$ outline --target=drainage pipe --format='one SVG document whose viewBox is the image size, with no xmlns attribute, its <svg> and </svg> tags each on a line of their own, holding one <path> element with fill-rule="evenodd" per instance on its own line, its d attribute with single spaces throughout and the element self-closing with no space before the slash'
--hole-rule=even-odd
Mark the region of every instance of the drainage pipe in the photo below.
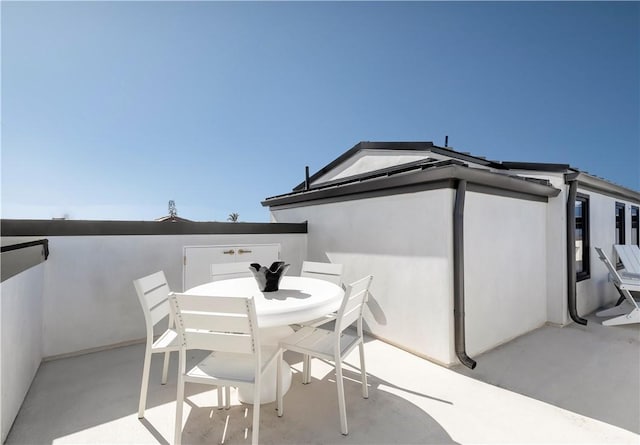
<svg viewBox="0 0 640 445">
<path fill-rule="evenodd" d="M 464 239 L 463 235 L 464 209 L 466 186 L 466 180 L 459 180 L 457 186 L 453 219 L 453 259 L 454 291 L 454 329 L 455 351 L 461 363 L 471 369 L 475 368 L 477 363 L 467 355 L 465 344 L 465 314 L 464 309 L 465 305 L 464 300 Z"/>
<path fill-rule="evenodd" d="M 575 204 L 577 193 L 577 188 L 578 184 L 576 180 L 568 180 L 569 188 L 566 210 L 567 252 L 566 250 L 567 264 L 567 287 L 568 309 L 571 319 L 575 322 L 581 325 L 587 325 L 587 320 L 579 316 L 577 312 L 576 297 L 576 272 L 575 249 Z"/>
</svg>

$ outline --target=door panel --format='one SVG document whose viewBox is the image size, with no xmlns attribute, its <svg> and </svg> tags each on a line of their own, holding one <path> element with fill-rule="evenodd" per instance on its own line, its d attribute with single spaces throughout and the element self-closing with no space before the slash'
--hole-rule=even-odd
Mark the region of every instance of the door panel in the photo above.
<svg viewBox="0 0 640 445">
<path fill-rule="evenodd" d="M 261 245 L 234 245 L 212 246 L 185 246 L 184 251 L 183 274 L 183 292 L 193 287 L 210 281 L 210 265 L 214 263 L 249 262 L 255 262 L 269 266 L 273 261 L 277 261 L 280 257 L 280 244 L 265 244 Z"/>
</svg>

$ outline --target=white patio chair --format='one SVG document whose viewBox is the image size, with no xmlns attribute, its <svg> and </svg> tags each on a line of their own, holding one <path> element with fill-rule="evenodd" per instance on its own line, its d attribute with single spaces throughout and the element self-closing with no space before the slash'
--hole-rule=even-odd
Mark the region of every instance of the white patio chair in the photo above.
<svg viewBox="0 0 640 445">
<path fill-rule="evenodd" d="M 339 286 L 342 286 L 343 265 L 338 263 L 331 263 L 304 261 L 302 267 L 300 276 L 319 279 L 331 282 Z M 319 327 L 336 319 L 337 313 L 334 312 L 312 320 L 291 327 L 297 330 L 303 326 Z M 310 361 L 308 356 L 304 356 L 303 361 L 303 381 L 305 384 L 310 382 L 311 366 Z"/>
<path fill-rule="evenodd" d="M 301 275 L 299 276 L 319 279 L 331 282 L 339 286 L 342 286 L 342 281 L 343 265 L 336 263 L 327 263 L 304 261 L 302 267 Z M 308 326 L 317 327 L 334 320 L 338 314 L 334 312 L 315 319 L 299 324 L 303 326 Z"/>
<path fill-rule="evenodd" d="M 179 368 L 177 390 L 175 432 L 175 445 L 181 444 L 182 428 L 182 419 L 185 383 L 194 383 L 224 386 L 247 386 L 253 388 L 253 409 L 252 444 L 258 444 L 261 384 L 262 375 L 269 364 L 278 357 L 278 346 L 260 346 L 258 323 L 253 297 L 230 297 L 194 295 L 179 293 L 171 293 L 169 298 L 181 344 L 179 351 Z M 186 372 L 186 352 L 190 349 L 214 351 L 190 370 Z"/>
<path fill-rule="evenodd" d="M 623 264 L 625 270 L 621 274 L 622 278 L 631 278 L 640 279 L 640 247 L 636 245 L 614 245 L 615 250 Z"/>
<path fill-rule="evenodd" d="M 600 259 L 606 266 L 609 271 L 610 276 L 619 292 L 625 297 L 625 301 L 619 305 L 596 313 L 596 315 L 601 317 L 608 316 L 618 316 L 613 318 L 603 321 L 603 325 L 609 326 L 616 325 L 636 323 L 640 323 L 640 307 L 633 297 L 630 291 L 635 291 L 640 292 L 640 279 L 636 279 L 622 278 L 601 248 L 595 247 Z"/>
<path fill-rule="evenodd" d="M 249 269 L 251 262 L 236 262 L 234 263 L 217 263 L 211 264 L 211 281 L 217 281 L 235 278 L 240 278 L 251 277 L 252 273 Z"/>
<path fill-rule="evenodd" d="M 168 300 L 168 295 L 170 291 L 164 272 L 160 271 L 133 281 L 144 315 L 146 330 L 146 345 L 138 414 L 138 418 L 143 418 L 145 411 L 152 353 L 164 353 L 164 360 L 161 384 L 166 384 L 167 380 L 168 368 L 171 351 L 178 351 L 179 345 Z M 169 315 L 168 328 L 158 339 L 154 341 L 154 326 Z"/>
<path fill-rule="evenodd" d="M 300 276 L 320 279 L 331 282 L 338 285 L 342 285 L 343 264 L 303 261 L 302 270 Z"/>
<path fill-rule="evenodd" d="M 278 362 L 277 395 L 277 402 L 278 416 L 283 416 L 283 397 L 281 385 L 282 360 L 284 349 L 298 352 L 308 356 L 315 357 L 333 362 L 335 366 L 341 429 L 343 436 L 348 434 L 342 370 L 342 363 L 345 357 L 357 346 L 359 346 L 362 390 L 363 397 L 368 399 L 368 391 L 365 365 L 362 318 L 364 305 L 367 299 L 372 276 L 367 276 L 347 286 L 344 298 L 336 319 L 334 329 L 330 330 L 314 327 L 306 326 L 281 341 Z M 357 322 L 357 329 L 356 334 L 344 332 L 353 322 Z"/>
</svg>

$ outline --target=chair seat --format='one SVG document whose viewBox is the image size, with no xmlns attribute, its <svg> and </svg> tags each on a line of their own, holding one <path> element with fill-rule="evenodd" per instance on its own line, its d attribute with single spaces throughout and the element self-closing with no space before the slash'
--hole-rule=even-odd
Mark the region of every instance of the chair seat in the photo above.
<svg viewBox="0 0 640 445">
<path fill-rule="evenodd" d="M 334 351 L 335 333 L 326 329 L 316 328 L 306 326 L 280 341 L 280 347 L 284 349 L 311 355 L 329 360 L 335 360 Z M 343 332 L 340 335 L 340 356 L 342 357 L 352 350 L 359 342 L 359 336 Z"/>
<path fill-rule="evenodd" d="M 173 329 L 167 329 L 153 344 L 151 349 L 157 350 L 155 349 L 169 350 L 173 350 L 177 351 L 180 345 L 179 343 L 177 330 Z"/>
<path fill-rule="evenodd" d="M 233 381 L 235 386 L 239 383 L 253 384 L 255 380 L 255 362 L 252 356 L 246 354 L 214 351 L 190 370 L 186 374 L 186 380 L 197 383 L 211 383 L 213 380 L 218 381 Z M 261 349 L 261 372 L 264 371 L 268 364 L 276 358 L 278 353 L 278 346 L 263 346 Z"/>
</svg>

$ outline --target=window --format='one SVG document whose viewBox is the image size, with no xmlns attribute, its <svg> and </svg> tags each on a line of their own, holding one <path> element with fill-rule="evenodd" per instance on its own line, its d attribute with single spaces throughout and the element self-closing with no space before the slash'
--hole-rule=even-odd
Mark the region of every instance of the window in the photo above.
<svg viewBox="0 0 640 445">
<path fill-rule="evenodd" d="M 622 203 L 616 202 L 615 209 L 615 244 L 625 244 L 625 205 Z M 618 258 L 615 266 L 619 269 L 623 267 L 622 261 Z"/>
<path fill-rule="evenodd" d="M 575 202 L 575 250 L 576 272 L 576 277 L 577 281 L 583 280 L 590 277 L 589 244 L 589 198 L 585 195 L 578 195 Z"/>
<path fill-rule="evenodd" d="M 631 210 L 631 244 L 635 245 L 640 246 L 640 223 L 639 208 L 632 205 Z"/>
</svg>

